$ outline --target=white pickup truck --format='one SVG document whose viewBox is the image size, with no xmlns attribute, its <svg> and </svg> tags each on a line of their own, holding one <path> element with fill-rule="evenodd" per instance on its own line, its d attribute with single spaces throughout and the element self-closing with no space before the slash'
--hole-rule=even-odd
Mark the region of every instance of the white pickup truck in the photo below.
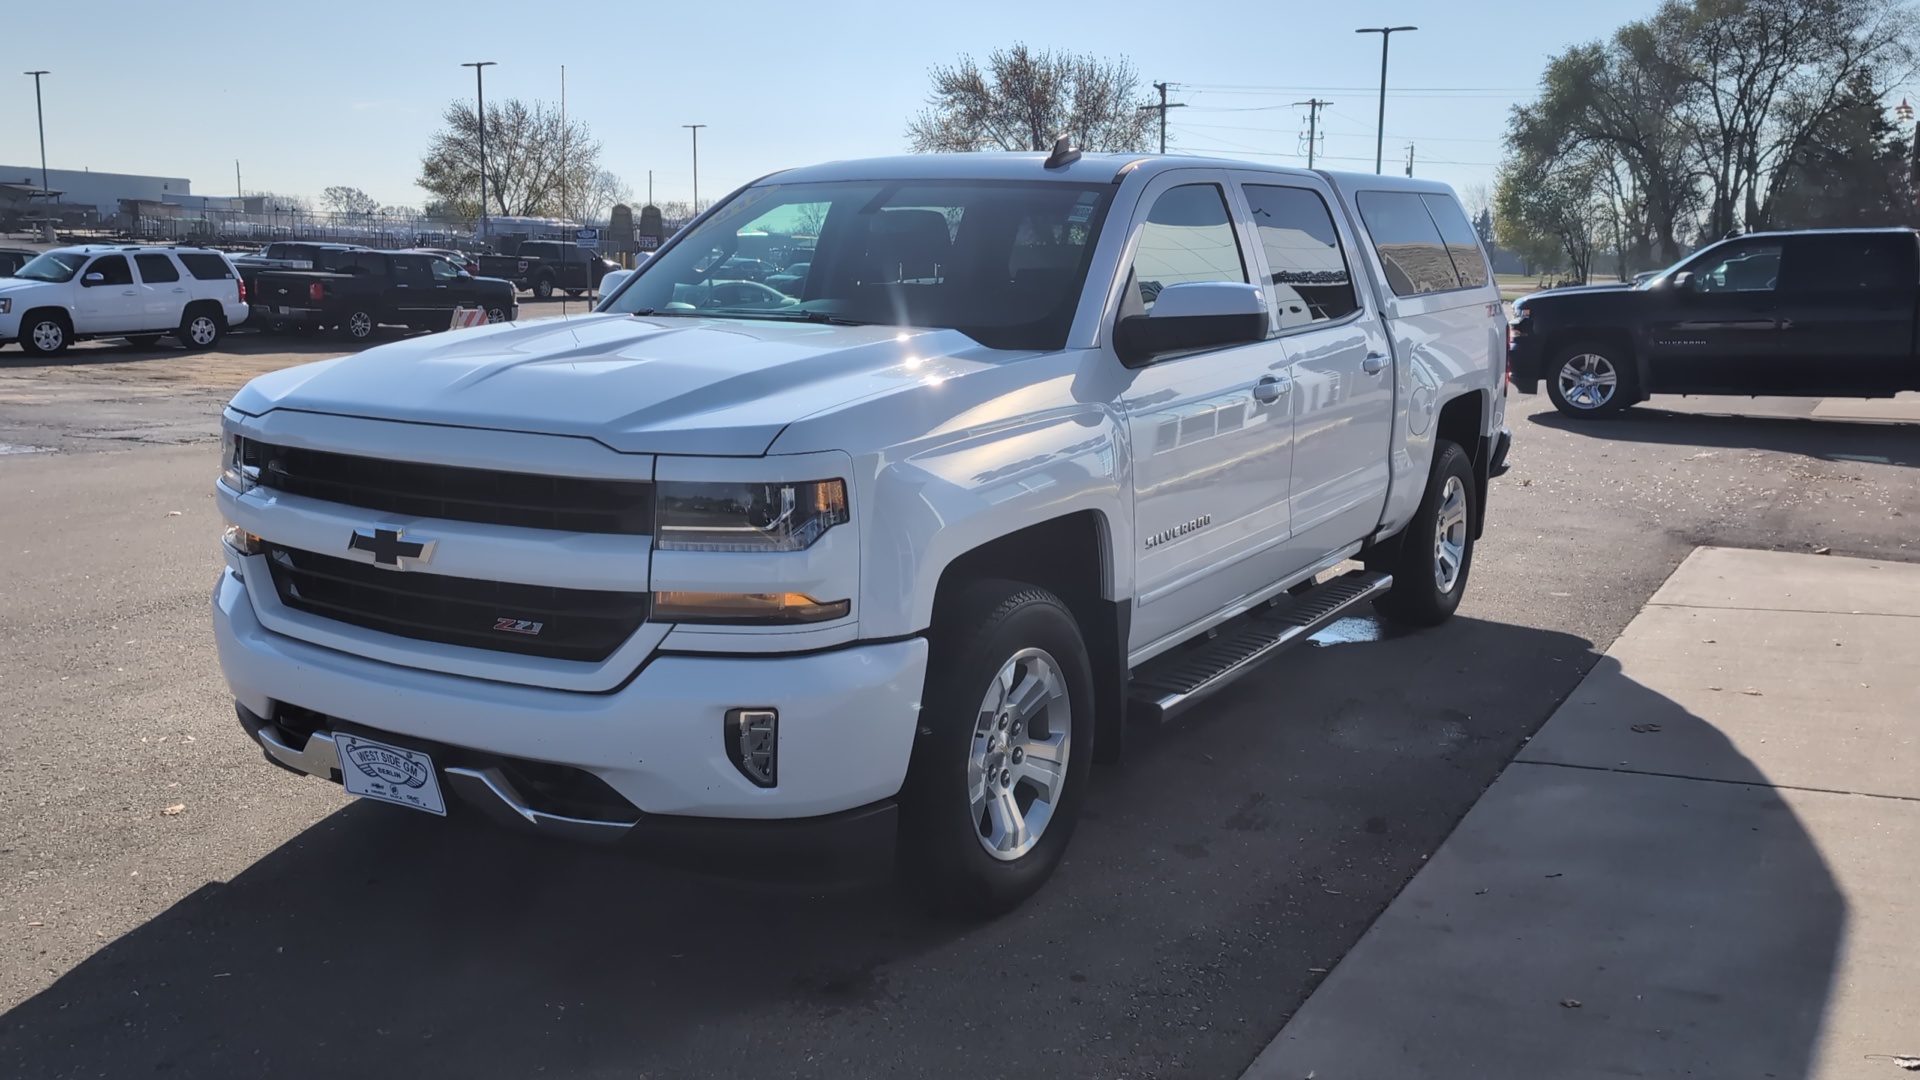
<svg viewBox="0 0 1920 1080">
<path fill-rule="evenodd" d="M 1491 478 L 1505 471 L 1505 317 L 1483 253 L 1450 189 L 1435 183 L 1163 156 L 1081 154 L 1064 144 L 1052 154 L 924 156 L 839 163 L 778 173 L 737 191 L 683 231 L 589 314 L 407 340 L 254 379 L 224 412 L 226 561 L 213 602 L 219 653 L 244 726 L 275 764 L 435 814 L 478 812 L 535 832 L 721 858 L 734 870 L 782 873 L 869 854 L 888 856 L 938 906 L 983 916 L 1004 911 L 1039 889 L 1066 849 L 1095 762 L 1120 758 L 1129 721 L 1165 719 L 1362 603 L 1423 626 L 1447 619 L 1466 586 Z M 817 235 L 805 278 L 786 293 L 715 279 L 746 235 Z"/>
</svg>

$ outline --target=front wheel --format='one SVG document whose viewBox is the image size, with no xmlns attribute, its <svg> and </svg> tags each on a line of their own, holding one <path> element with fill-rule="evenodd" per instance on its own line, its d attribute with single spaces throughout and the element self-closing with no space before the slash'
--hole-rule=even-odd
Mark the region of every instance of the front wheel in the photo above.
<svg viewBox="0 0 1920 1080">
<path fill-rule="evenodd" d="M 64 352 L 71 342 L 72 332 L 63 314 L 42 311 L 29 314 L 20 327 L 20 345 L 27 354 L 39 356 L 53 356 Z"/>
<path fill-rule="evenodd" d="M 1560 351 L 1550 366 L 1546 379 L 1548 398 L 1563 415 L 1587 418 L 1615 413 L 1634 403 L 1630 357 L 1617 346 L 1592 343 L 1582 343 Z"/>
<path fill-rule="evenodd" d="M 502 307 L 495 306 L 487 309 L 487 319 L 488 323 L 493 324 L 503 323 L 510 320 L 508 312 Z"/>
<path fill-rule="evenodd" d="M 1366 556 L 1367 569 L 1392 573 L 1394 581 L 1389 593 L 1375 603 L 1382 613 L 1395 621 L 1416 626 L 1436 626 L 1451 617 L 1461 601 L 1470 572 L 1474 550 L 1473 521 L 1476 482 L 1467 453 L 1456 443 L 1437 441 L 1434 461 L 1424 496 L 1410 523 L 1379 552 Z"/>
<path fill-rule="evenodd" d="M 931 635 L 932 658 L 917 738 L 902 797 L 900 864 L 910 883 L 931 908 L 950 914 L 983 919 L 1005 913 L 1035 893 L 1055 870 L 1071 837 L 1088 782 L 1093 736 L 1093 677 L 1079 627 L 1062 601 L 1046 590 L 1008 580 L 975 582 L 942 608 Z"/>
</svg>

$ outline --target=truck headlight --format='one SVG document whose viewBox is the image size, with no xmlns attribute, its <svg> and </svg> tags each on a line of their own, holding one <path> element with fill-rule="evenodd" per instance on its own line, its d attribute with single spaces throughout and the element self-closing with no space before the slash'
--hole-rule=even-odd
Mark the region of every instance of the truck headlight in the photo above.
<svg viewBox="0 0 1920 1080">
<path fill-rule="evenodd" d="M 790 625 L 837 620 L 850 614 L 851 600 L 822 601 L 800 592 L 758 593 L 721 593 L 678 591 L 663 591 L 654 593 L 651 618 L 655 622 L 732 625 Z"/>
<path fill-rule="evenodd" d="M 243 437 L 235 435 L 228 438 L 223 457 L 223 469 L 220 480 L 224 485 L 237 494 L 244 494 L 257 485 L 259 472 L 258 446 Z"/>
<path fill-rule="evenodd" d="M 824 481 L 759 483 L 661 482 L 657 489 L 656 548 L 661 550 L 747 552 L 780 552 L 805 550 L 829 529 L 850 520 L 845 483 L 837 479 Z"/>
<path fill-rule="evenodd" d="M 0 297 L 0 315 L 10 314 L 11 308 L 11 297 Z"/>
</svg>

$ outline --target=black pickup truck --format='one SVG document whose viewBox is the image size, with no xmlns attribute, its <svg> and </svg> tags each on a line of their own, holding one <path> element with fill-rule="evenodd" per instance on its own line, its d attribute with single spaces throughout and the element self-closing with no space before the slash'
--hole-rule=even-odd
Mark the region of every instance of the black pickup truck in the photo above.
<svg viewBox="0 0 1920 1080">
<path fill-rule="evenodd" d="M 577 298 L 596 289 L 606 273 L 619 268 L 617 264 L 600 256 L 594 251 L 559 241 L 529 241 L 521 243 L 513 255 L 475 255 L 481 273 L 510 280 L 520 289 L 532 292 L 537 298 L 546 299 L 559 290 Z"/>
<path fill-rule="evenodd" d="M 254 295 L 256 303 L 269 310 L 271 318 L 286 321 L 297 330 L 335 328 L 352 340 L 366 340 L 382 324 L 404 325 L 418 329 L 448 330 L 455 308 L 483 308 L 489 322 L 509 321 L 517 316 L 516 293 L 512 282 L 471 276 L 443 257 L 418 253 L 360 250 L 331 256 L 331 271 L 261 271 Z"/>
<path fill-rule="evenodd" d="M 1638 285 L 1606 285 L 1544 291 L 1516 302 L 1509 353 L 1512 386 L 1533 394 L 1542 382 L 1555 408 L 1570 416 L 1589 417 L 1616 412 L 1657 393 L 1706 395 L 1880 397 L 1920 388 L 1920 353 L 1916 353 L 1916 315 L 1920 305 L 1920 233 L 1899 229 L 1753 233 L 1717 243 Z"/>
</svg>

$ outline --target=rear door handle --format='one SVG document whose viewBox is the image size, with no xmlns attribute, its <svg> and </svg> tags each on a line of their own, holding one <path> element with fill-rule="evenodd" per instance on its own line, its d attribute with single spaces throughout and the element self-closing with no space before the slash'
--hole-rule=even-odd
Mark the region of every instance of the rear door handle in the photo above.
<svg viewBox="0 0 1920 1080">
<path fill-rule="evenodd" d="M 1389 358 L 1386 354 L 1373 353 L 1368 355 L 1363 362 L 1362 367 L 1364 372 L 1368 374 L 1378 374 L 1384 369 Z"/>
<path fill-rule="evenodd" d="M 1263 403 L 1273 403 L 1290 390 L 1291 382 L 1290 378 L 1283 376 L 1266 376 L 1257 381 L 1252 390 L 1252 395 L 1256 401 Z"/>
</svg>

